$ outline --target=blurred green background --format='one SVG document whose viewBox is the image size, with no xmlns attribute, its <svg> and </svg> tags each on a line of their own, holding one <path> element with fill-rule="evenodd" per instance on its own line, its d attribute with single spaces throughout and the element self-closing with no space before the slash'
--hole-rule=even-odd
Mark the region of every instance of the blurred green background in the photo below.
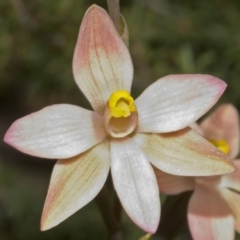
<svg viewBox="0 0 240 240">
<path fill-rule="evenodd" d="M 130 33 L 130 51 L 133 60 L 135 71 L 133 86 L 133 94 L 136 98 L 145 88 L 157 79 L 165 75 L 176 73 L 207 73 L 218 77 L 227 82 L 228 87 L 218 104 L 229 102 L 240 108 L 240 0 L 181 0 L 121 0 L 121 11 L 127 21 Z M 80 24 L 84 13 L 91 4 L 96 3 L 106 9 L 106 2 L 102 0 L 60 0 L 56 1 L 42 0 L 0 0 L 0 134 L 1 138 L 14 120 L 49 105 L 57 103 L 69 103 L 89 108 L 90 106 L 74 82 L 72 72 L 72 58 Z M 98 209 L 94 201 L 89 204 L 60 225 L 51 230 L 44 232 L 39 231 L 40 218 L 54 161 L 36 158 L 25 155 L 0 142 L 0 240 L 66 240 L 102 240 L 107 239 L 107 232 Z M 124 240 L 131 240 L 136 239 L 143 234 L 124 214 L 123 228 L 124 232 Z"/>
</svg>

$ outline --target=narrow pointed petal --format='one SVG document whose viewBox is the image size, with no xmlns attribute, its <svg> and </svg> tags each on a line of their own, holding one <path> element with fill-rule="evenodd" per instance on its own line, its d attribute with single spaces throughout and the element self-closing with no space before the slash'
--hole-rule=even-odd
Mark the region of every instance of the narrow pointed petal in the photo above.
<svg viewBox="0 0 240 240">
<path fill-rule="evenodd" d="M 240 195 L 227 189 L 222 188 L 221 191 L 222 194 L 225 200 L 227 201 L 230 208 L 234 217 L 235 221 L 235 230 L 239 232 L 240 232 Z"/>
<path fill-rule="evenodd" d="M 105 141 L 85 152 L 73 158 L 58 161 L 54 167 L 47 196 L 44 207 L 41 224 L 41 230 L 47 230 L 57 225 L 73 214 L 89 202 L 99 193 L 105 182 L 110 168 L 110 154 L 109 143 L 106 139 Z"/>
<path fill-rule="evenodd" d="M 141 133 L 135 134 L 134 138 L 139 144 L 147 157 L 152 164 L 161 170 L 170 174 L 186 176 L 208 176 L 229 173 L 235 170 L 233 164 L 229 160 L 227 155 L 224 154 L 202 137 L 189 128 L 185 128 L 185 129 L 175 132 L 167 134 L 143 134 Z"/>
<path fill-rule="evenodd" d="M 226 87 L 226 83 L 219 79 L 209 75 L 193 74 L 186 74 L 184 75 L 171 75 L 161 78 L 146 89 L 135 101 L 138 110 L 139 118 L 139 127 L 138 131 L 143 132 L 165 133 L 167 132 L 176 131 L 188 126 L 194 122 L 210 109 L 217 101 L 222 94 Z"/>
<path fill-rule="evenodd" d="M 201 123 L 201 127 L 205 133 L 205 137 L 209 139 L 220 140 L 224 140 L 229 144 L 230 148 L 230 152 L 229 154 L 232 159 L 236 157 L 239 153 L 240 139 L 238 110 L 232 105 L 230 104 L 223 104 L 215 111 Z"/>
<path fill-rule="evenodd" d="M 106 136 L 102 116 L 96 113 L 77 106 L 66 104 L 59 104 L 46 107 L 39 111 L 26 116 L 15 121 L 8 130 L 4 138 L 5 142 L 19 150 L 30 155 L 46 158 L 69 158 L 81 153 L 104 140 Z"/>
<path fill-rule="evenodd" d="M 183 193 L 181 192 L 189 191 L 194 189 L 195 183 L 194 178 L 190 177 L 179 176 L 168 174 L 156 168 L 154 168 L 154 170 L 157 180 L 159 189 L 161 193 L 170 194 L 168 195 Z"/>
<path fill-rule="evenodd" d="M 153 170 L 150 164 L 136 143 L 131 139 L 111 140 L 111 169 L 114 186 L 124 208 L 132 220 L 141 228 L 146 232 L 153 233 L 156 231 L 160 217 L 160 205 L 159 192 L 155 175 Z"/>
<path fill-rule="evenodd" d="M 94 4 L 86 13 L 82 22 L 74 54 L 73 63 L 73 71 L 76 82 L 91 104 L 94 110 L 102 114 L 108 99 L 114 91 L 123 89 L 129 91 L 131 87 L 133 75 L 133 68 L 131 58 L 127 48 L 120 37 L 106 11 Z"/>
<path fill-rule="evenodd" d="M 192 236 L 194 240 L 201 240 L 205 239 L 210 240 L 234 240 L 234 220 L 230 210 L 226 201 L 222 197 L 218 191 L 214 188 L 209 188 L 202 184 L 197 184 L 196 188 L 190 200 L 188 210 L 188 218 L 189 226 Z"/>
<path fill-rule="evenodd" d="M 233 163 L 237 170 L 229 174 L 225 175 L 224 174 L 221 178 L 221 186 L 233 189 L 233 190 L 238 191 L 240 192 L 240 160 L 234 160 Z"/>
</svg>

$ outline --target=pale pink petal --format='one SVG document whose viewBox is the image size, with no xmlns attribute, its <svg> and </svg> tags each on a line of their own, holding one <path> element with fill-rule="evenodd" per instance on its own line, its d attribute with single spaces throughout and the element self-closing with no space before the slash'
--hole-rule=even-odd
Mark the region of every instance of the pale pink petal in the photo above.
<svg viewBox="0 0 240 240">
<path fill-rule="evenodd" d="M 221 178 L 221 186 L 227 187 L 240 192 L 240 160 L 234 160 L 233 163 L 235 165 L 236 169 L 237 170 L 229 174 L 225 175 L 224 174 Z"/>
<path fill-rule="evenodd" d="M 178 194 L 185 191 L 193 190 L 195 185 L 195 183 L 194 178 L 190 177 L 179 176 L 168 174 L 154 167 L 154 171 L 157 179 L 159 189 L 161 193 L 170 194 L 170 195 L 174 194 Z"/>
<path fill-rule="evenodd" d="M 197 184 L 194 192 L 190 200 L 188 210 L 188 219 L 190 231 L 194 240 L 234 240 L 234 220 L 230 210 L 227 203 L 221 196 L 219 192 L 214 188 L 210 188 L 205 185 L 201 184 Z"/>
<path fill-rule="evenodd" d="M 190 127 L 196 132 L 202 136 L 204 136 L 204 132 L 200 126 L 197 122 L 195 122 L 190 125 L 188 126 Z"/>
<path fill-rule="evenodd" d="M 73 158 L 58 161 L 54 167 L 48 192 L 44 207 L 41 224 L 41 230 L 47 230 L 57 225 L 73 214 L 89 202 L 96 196 L 103 186 L 106 180 L 110 167 L 110 150 L 109 143 L 106 139 L 105 141 L 85 152 Z"/>
<path fill-rule="evenodd" d="M 171 75 L 161 78 L 146 89 L 135 101 L 138 110 L 139 118 L 139 126 L 138 131 L 143 132 L 147 132 L 164 133 L 179 130 L 193 123 L 213 106 L 222 94 L 226 87 L 226 83 L 219 79 L 210 75 L 192 74 L 186 74 L 184 75 Z"/>
<path fill-rule="evenodd" d="M 46 158 L 69 158 L 81 153 L 104 140 L 106 136 L 102 116 L 96 113 L 77 106 L 66 104 L 59 104 L 46 107 L 39 111 L 26 116 L 15 121 L 8 130 L 4 138 L 4 141 L 22 152 L 35 156 Z"/>
<path fill-rule="evenodd" d="M 161 170 L 170 174 L 186 176 L 208 176 L 227 173 L 234 171 L 234 165 L 228 160 L 228 156 L 224 154 L 202 137 L 189 128 L 187 128 L 177 132 L 166 134 L 147 134 L 141 133 L 135 134 L 134 138 L 140 145 L 145 154 L 151 163 Z"/>
<path fill-rule="evenodd" d="M 115 140 L 111 140 L 111 169 L 114 186 L 124 208 L 132 220 L 141 228 L 146 232 L 153 233 L 156 231 L 159 222 L 160 214 L 160 205 L 159 192 L 155 175 L 153 170 L 150 164 L 136 143 L 131 139 L 117 139 Z"/>
<path fill-rule="evenodd" d="M 239 137 L 240 132 L 239 131 L 239 121 L 238 112 L 236 108 L 232 105 L 230 104 L 223 104 L 200 124 L 204 132 L 206 138 L 210 139 L 219 140 L 224 140 L 229 144 L 230 148 L 230 152 L 229 154 L 231 158 L 235 158 L 238 154 L 239 152 L 239 148 L 240 144 Z"/>
<path fill-rule="evenodd" d="M 74 54 L 73 63 L 73 71 L 76 82 L 91 104 L 94 110 L 100 113 L 103 113 L 107 101 L 112 93 L 117 90 L 125 90 L 130 91 L 133 74 L 133 68 L 131 58 L 127 48 L 120 37 L 106 11 L 96 5 L 92 5 L 88 10 L 85 15 L 81 25 L 79 34 Z"/>
<path fill-rule="evenodd" d="M 221 191 L 222 194 L 226 201 L 227 201 L 230 208 L 235 219 L 235 227 L 236 231 L 240 232 L 240 195 L 227 189 L 222 188 Z"/>
</svg>

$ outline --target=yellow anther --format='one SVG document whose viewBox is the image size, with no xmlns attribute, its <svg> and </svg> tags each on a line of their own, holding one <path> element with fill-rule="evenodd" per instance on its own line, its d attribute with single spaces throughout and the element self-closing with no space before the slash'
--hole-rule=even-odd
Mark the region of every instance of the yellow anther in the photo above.
<svg viewBox="0 0 240 240">
<path fill-rule="evenodd" d="M 213 144 L 215 146 L 221 151 L 226 154 L 228 154 L 230 150 L 230 147 L 225 140 L 216 140 L 210 139 L 209 142 Z"/>
<path fill-rule="evenodd" d="M 133 98 L 131 96 L 126 90 L 118 90 L 120 91 L 115 91 L 110 97 L 108 101 L 108 105 L 112 116 L 116 118 L 123 117 L 127 117 L 131 115 L 131 112 L 135 112 L 136 111 L 136 107 L 135 107 Z"/>
</svg>

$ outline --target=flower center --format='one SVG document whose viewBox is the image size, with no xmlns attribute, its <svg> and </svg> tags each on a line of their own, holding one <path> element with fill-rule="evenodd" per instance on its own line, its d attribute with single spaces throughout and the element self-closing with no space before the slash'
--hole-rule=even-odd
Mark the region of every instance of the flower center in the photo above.
<svg viewBox="0 0 240 240">
<path fill-rule="evenodd" d="M 108 103 L 110 110 L 112 116 L 117 118 L 122 117 L 126 117 L 130 116 L 131 112 L 136 112 L 136 108 L 134 104 L 134 101 L 132 97 L 127 91 L 123 90 L 118 90 L 120 91 L 115 91 L 110 97 Z"/>
<path fill-rule="evenodd" d="M 209 139 L 208 141 L 218 148 L 219 150 L 226 154 L 228 154 L 230 150 L 230 148 L 226 141 L 224 140 L 217 140 Z"/>
<path fill-rule="evenodd" d="M 119 90 L 112 93 L 112 94 L 109 99 L 106 108 L 105 107 L 104 118 L 105 126 L 108 133 L 113 137 L 120 138 L 120 137 L 124 137 L 131 133 L 135 128 L 137 124 L 137 118 L 138 120 L 136 105 L 135 107 L 134 100 L 130 94 L 125 90 Z"/>
</svg>

